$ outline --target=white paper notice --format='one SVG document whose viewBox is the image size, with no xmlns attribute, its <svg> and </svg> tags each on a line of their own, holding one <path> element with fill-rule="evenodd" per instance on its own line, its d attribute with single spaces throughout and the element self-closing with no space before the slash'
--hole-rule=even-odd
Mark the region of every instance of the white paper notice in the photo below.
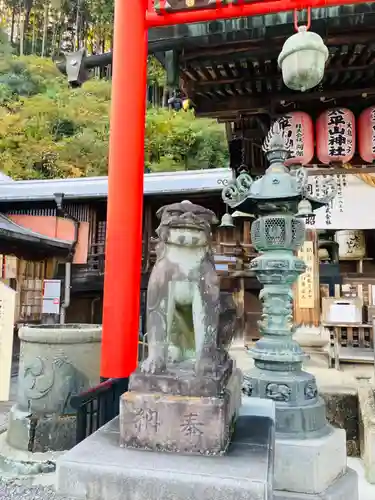
<svg viewBox="0 0 375 500">
<path fill-rule="evenodd" d="M 346 302 L 336 302 L 330 306 L 328 316 L 328 323 L 344 324 L 351 323 L 360 323 L 361 319 L 358 313 L 358 308 L 353 304 Z"/>
</svg>

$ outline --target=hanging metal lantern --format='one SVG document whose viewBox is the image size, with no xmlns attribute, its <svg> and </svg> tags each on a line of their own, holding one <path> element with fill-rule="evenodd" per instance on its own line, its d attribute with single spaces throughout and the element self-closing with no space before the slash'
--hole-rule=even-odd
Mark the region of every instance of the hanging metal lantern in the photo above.
<svg viewBox="0 0 375 500">
<path fill-rule="evenodd" d="M 298 211 L 296 217 L 304 219 L 306 225 L 314 225 L 315 223 L 315 215 L 312 209 L 312 206 L 310 201 L 306 199 L 302 199 L 298 205 Z"/>
<path fill-rule="evenodd" d="M 304 165 L 310 163 L 314 155 L 314 128 L 312 119 L 306 112 L 291 112 L 278 119 L 286 136 L 289 140 L 290 150 L 290 157 L 285 162 L 285 166 Z"/>
<path fill-rule="evenodd" d="M 307 25 L 298 27 L 297 18 L 297 13 L 295 10 L 295 27 L 298 32 L 287 39 L 278 58 L 278 64 L 281 69 L 284 83 L 288 88 L 303 92 L 312 88 L 319 84 L 324 77 L 325 64 L 328 58 L 329 52 L 322 39 L 318 34 L 308 31 L 311 23 L 311 13 L 309 8 Z"/>
<path fill-rule="evenodd" d="M 233 218 L 232 217 L 229 213 L 225 213 L 222 218 L 219 227 L 221 229 L 234 228 L 235 226 L 233 222 Z"/>
<path fill-rule="evenodd" d="M 302 199 L 298 205 L 298 211 L 296 216 L 300 218 L 305 218 L 310 216 L 313 214 L 312 207 L 310 201 L 306 199 Z"/>
<path fill-rule="evenodd" d="M 358 122 L 358 147 L 359 153 L 362 159 L 367 162 L 372 164 L 375 160 L 375 106 L 367 108 L 363 111 L 359 117 Z"/>
<path fill-rule="evenodd" d="M 343 108 L 334 108 L 325 111 L 321 114 L 316 122 L 317 156 L 321 164 L 342 163 L 346 163 L 351 160 L 355 152 L 355 119 L 354 115 L 349 109 Z"/>
</svg>

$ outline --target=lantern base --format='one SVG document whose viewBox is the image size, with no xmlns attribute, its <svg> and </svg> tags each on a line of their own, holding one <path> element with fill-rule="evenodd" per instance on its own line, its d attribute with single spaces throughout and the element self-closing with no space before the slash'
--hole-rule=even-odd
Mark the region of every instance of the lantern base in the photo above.
<svg viewBox="0 0 375 500">
<path fill-rule="evenodd" d="M 276 436 L 281 439 L 313 439 L 322 437 L 330 433 L 331 429 L 326 420 L 326 409 L 324 401 L 318 394 L 316 383 L 314 376 L 304 371 L 285 372 L 261 369 L 256 367 L 250 372 L 244 374 L 243 391 L 248 396 L 274 400 L 276 407 Z"/>
</svg>

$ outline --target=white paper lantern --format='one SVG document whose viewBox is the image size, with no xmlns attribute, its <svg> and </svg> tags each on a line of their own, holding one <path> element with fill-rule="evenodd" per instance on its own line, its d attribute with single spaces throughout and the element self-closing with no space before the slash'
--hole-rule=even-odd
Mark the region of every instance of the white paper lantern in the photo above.
<svg viewBox="0 0 375 500">
<path fill-rule="evenodd" d="M 284 83 L 290 89 L 304 92 L 314 87 L 320 83 L 324 75 L 325 64 L 328 58 L 329 52 L 322 39 L 318 34 L 307 30 L 307 26 L 300 26 L 297 33 L 288 38 L 284 44 L 278 59 L 278 64 L 281 69 Z"/>
</svg>

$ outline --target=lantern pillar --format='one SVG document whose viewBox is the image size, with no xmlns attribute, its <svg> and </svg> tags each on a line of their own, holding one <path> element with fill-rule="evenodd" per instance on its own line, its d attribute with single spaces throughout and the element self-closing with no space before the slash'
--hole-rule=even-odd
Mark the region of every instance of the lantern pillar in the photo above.
<svg viewBox="0 0 375 500">
<path fill-rule="evenodd" d="M 290 143 L 279 122 L 275 121 L 264 143 L 263 150 L 270 165 L 262 178 L 253 181 L 247 173 L 243 173 L 222 191 L 223 200 L 232 208 L 249 213 L 258 215 L 251 228 L 251 240 L 260 254 L 250 262 L 250 268 L 263 286 L 259 296 L 263 304 L 262 319 L 259 323 L 261 338 L 248 351 L 254 361 L 254 366 L 244 376 L 243 391 L 250 397 L 272 400 L 275 404 L 275 498 L 316 498 L 338 500 L 342 491 L 352 491 L 356 500 L 358 488 L 357 477 L 347 468 L 345 431 L 334 429 L 327 423 L 325 403 L 319 395 L 315 377 L 302 369 L 305 355 L 298 343 L 293 339 L 295 328 L 293 324 L 293 285 L 306 270 L 306 263 L 295 253 L 305 239 L 305 224 L 308 214 L 331 201 L 336 194 L 334 177 L 327 176 L 324 180 L 325 191 L 316 196 L 310 195 L 307 171 L 299 168 L 298 173 L 291 174 L 285 163 L 290 153 Z"/>
<path fill-rule="evenodd" d="M 142 257 L 142 219 L 143 197 L 145 108 L 147 57 L 146 1 L 142 0 L 135 2 L 115 0 L 115 11 L 112 93 L 110 127 L 106 252 L 103 311 L 103 330 L 101 360 L 101 375 L 102 379 L 113 378 L 127 379 L 137 366 L 139 326 L 141 263 Z"/>
</svg>

